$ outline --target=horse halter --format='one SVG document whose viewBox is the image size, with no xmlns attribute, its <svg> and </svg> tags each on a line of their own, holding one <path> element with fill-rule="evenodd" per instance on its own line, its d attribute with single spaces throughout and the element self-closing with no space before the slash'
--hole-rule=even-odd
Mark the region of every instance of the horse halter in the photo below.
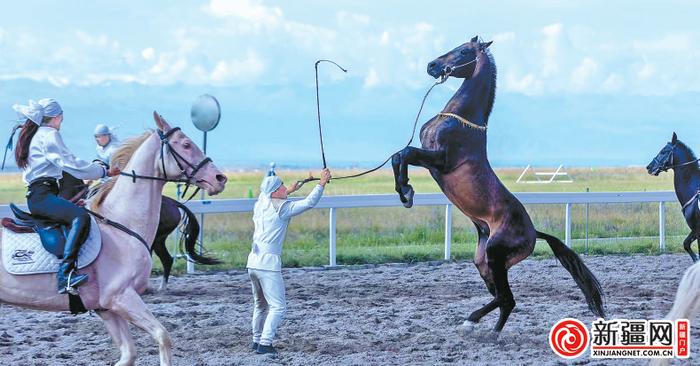
<svg viewBox="0 0 700 366">
<path fill-rule="evenodd" d="M 182 130 L 178 127 L 174 127 L 165 133 L 158 128 L 157 132 L 161 141 L 160 154 L 160 158 L 164 177 L 138 175 L 133 169 L 131 173 L 120 172 L 120 175 L 130 176 L 135 184 L 137 178 L 144 179 L 168 182 L 185 183 L 185 188 L 180 197 L 184 197 L 199 170 L 212 161 L 210 157 L 206 157 L 201 161 L 195 165 L 188 161 L 173 148 L 169 142 L 169 138 L 176 132 Z M 165 155 L 164 151 L 167 145 L 167 150 L 175 161 L 180 171 L 180 176 L 184 176 L 187 178 L 169 178 L 165 166 Z M 199 186 L 186 201 L 190 200 L 200 191 Z M 191 173 L 186 172 L 188 167 L 192 169 Z M 183 163 L 186 165 L 184 168 Z"/>
<path fill-rule="evenodd" d="M 446 66 L 443 68 L 443 72 L 441 76 L 440 75 L 442 82 L 443 82 L 447 80 L 455 70 L 456 70 L 469 65 L 473 63 L 478 62 L 479 58 L 478 56 L 474 56 L 476 57 L 472 60 L 468 62 L 454 66 Z"/>
</svg>

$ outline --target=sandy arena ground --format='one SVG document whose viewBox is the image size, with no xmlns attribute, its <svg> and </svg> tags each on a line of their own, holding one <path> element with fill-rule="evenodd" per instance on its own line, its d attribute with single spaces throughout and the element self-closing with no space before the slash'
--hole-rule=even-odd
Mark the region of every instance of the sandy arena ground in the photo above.
<svg viewBox="0 0 700 366">
<path fill-rule="evenodd" d="M 550 328 L 560 318 L 575 317 L 589 324 L 594 319 L 569 274 L 553 259 L 523 261 L 509 272 L 517 305 L 500 338 L 496 342 L 485 339 L 497 319 L 497 311 L 488 315 L 474 332 L 466 333 L 461 325 L 470 313 L 491 299 L 472 262 L 446 263 L 393 264 L 328 270 L 311 268 L 284 270 L 289 310 L 276 339 L 279 355 L 257 355 L 249 350 L 252 297 L 246 271 L 234 271 L 181 276 L 173 279 L 167 292 L 145 294 L 145 300 L 173 337 L 175 365 L 431 365 L 448 364 L 471 365 L 557 365 L 561 364 L 592 365 L 645 364 L 640 360 L 592 360 L 585 356 L 573 361 L 564 361 L 553 354 L 546 342 Z M 0 308 L 0 365 L 111 365 L 120 357 L 99 318 L 92 315 L 77 316 L 25 310 L 2 304 Z M 670 308 L 680 277 L 691 261 L 688 255 L 664 255 L 660 256 L 622 256 L 584 257 L 585 261 L 602 282 L 607 295 L 607 310 L 610 318 L 660 319 Z M 138 348 L 138 365 L 158 365 L 157 346 L 142 330 L 132 329 Z M 692 329 L 692 355 L 696 364 L 700 353 L 700 326 Z M 158 283 L 154 277 L 152 287 Z"/>
</svg>

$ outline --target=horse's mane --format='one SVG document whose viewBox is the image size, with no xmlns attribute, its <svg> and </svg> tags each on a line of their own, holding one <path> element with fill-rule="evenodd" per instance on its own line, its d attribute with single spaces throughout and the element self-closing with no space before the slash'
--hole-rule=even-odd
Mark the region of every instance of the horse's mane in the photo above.
<svg viewBox="0 0 700 366">
<path fill-rule="evenodd" d="M 487 122 L 489 117 L 493 107 L 495 99 L 496 91 L 497 70 L 495 61 L 492 54 L 489 49 L 483 51 L 488 58 L 491 66 L 492 73 L 491 77 L 492 87 L 487 102 L 486 117 Z"/>
<path fill-rule="evenodd" d="M 696 156 L 691 148 L 681 141 L 679 139 L 676 143 L 677 146 L 683 150 L 686 151 L 689 156 L 690 159 L 688 160 L 693 160 L 697 159 Z"/>
<path fill-rule="evenodd" d="M 113 154 L 110 161 L 111 167 L 117 167 L 120 169 L 124 169 L 134 153 L 146 140 L 153 132 L 149 130 L 138 136 L 123 141 L 121 145 Z M 91 208 L 95 209 L 101 205 L 106 197 L 112 190 L 117 179 L 116 178 L 112 178 L 100 186 L 99 190 L 91 200 Z"/>
</svg>

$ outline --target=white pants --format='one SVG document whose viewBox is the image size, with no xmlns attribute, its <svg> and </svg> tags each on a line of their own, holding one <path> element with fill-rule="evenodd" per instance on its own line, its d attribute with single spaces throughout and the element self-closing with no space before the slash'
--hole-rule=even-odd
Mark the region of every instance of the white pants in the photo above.
<svg viewBox="0 0 700 366">
<path fill-rule="evenodd" d="M 279 325 L 286 311 L 285 287 L 281 272 L 252 269 L 247 269 L 252 283 L 252 288 L 254 299 L 253 317 L 252 321 L 253 337 L 253 342 L 265 345 L 271 345 Z"/>
</svg>

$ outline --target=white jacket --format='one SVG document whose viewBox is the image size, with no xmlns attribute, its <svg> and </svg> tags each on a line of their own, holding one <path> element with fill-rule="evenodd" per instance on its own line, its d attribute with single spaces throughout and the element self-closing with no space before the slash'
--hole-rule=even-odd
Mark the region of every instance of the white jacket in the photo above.
<svg viewBox="0 0 700 366">
<path fill-rule="evenodd" d="M 105 147 L 98 145 L 96 146 L 97 158 L 103 162 L 109 165 L 111 164 L 111 158 L 114 152 L 119 149 L 119 142 L 112 137 L 112 139 Z"/>
<path fill-rule="evenodd" d="M 54 128 L 46 126 L 41 126 L 32 138 L 29 148 L 28 161 L 28 165 L 23 171 L 23 179 L 26 185 L 39 178 L 54 178 L 58 180 L 62 178 L 62 172 L 65 171 L 80 179 L 95 179 L 105 177 L 107 172 L 101 164 L 87 162 L 76 157 L 65 145 L 58 131 Z"/>
<path fill-rule="evenodd" d="M 305 199 L 295 201 L 274 199 L 258 200 L 255 205 L 253 219 L 255 227 L 251 252 L 248 257 L 247 268 L 274 271 L 281 271 L 281 260 L 282 246 L 290 220 L 294 216 L 298 215 L 314 207 L 319 201 L 323 193 L 322 185 L 317 185 Z"/>
</svg>

